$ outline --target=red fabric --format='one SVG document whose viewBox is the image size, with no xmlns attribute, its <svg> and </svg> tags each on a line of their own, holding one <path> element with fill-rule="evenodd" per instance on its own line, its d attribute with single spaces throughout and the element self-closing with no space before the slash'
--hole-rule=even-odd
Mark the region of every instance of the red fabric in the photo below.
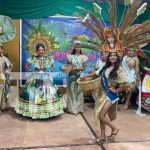
<svg viewBox="0 0 150 150">
<path fill-rule="evenodd" d="M 150 93 L 148 92 L 143 92 L 142 91 L 141 96 L 146 97 L 150 97 Z"/>
<path fill-rule="evenodd" d="M 147 59 L 148 58 L 146 54 L 140 49 L 138 49 L 137 52 L 137 56 L 142 57 L 140 58 Z"/>
</svg>

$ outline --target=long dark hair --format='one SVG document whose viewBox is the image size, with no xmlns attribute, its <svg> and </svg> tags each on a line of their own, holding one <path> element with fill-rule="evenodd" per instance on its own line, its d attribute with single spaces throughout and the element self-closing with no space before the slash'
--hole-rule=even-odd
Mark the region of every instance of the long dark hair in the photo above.
<svg viewBox="0 0 150 150">
<path fill-rule="evenodd" d="M 73 48 L 71 55 L 75 55 L 76 53 L 76 48 Z M 80 54 L 82 54 L 82 50 L 80 50 Z"/>
<path fill-rule="evenodd" d="M 117 78 L 118 74 L 117 76 L 117 70 L 119 69 L 120 63 L 120 58 L 117 52 L 110 52 L 109 53 L 106 59 L 106 64 L 105 65 L 100 72 L 100 75 L 103 71 L 104 70 L 105 70 L 111 66 L 111 61 L 110 63 L 109 57 L 110 57 L 112 53 L 115 53 L 117 57 L 117 61 L 116 61 L 112 70 L 109 75 L 109 79 L 113 79 Z"/>
</svg>

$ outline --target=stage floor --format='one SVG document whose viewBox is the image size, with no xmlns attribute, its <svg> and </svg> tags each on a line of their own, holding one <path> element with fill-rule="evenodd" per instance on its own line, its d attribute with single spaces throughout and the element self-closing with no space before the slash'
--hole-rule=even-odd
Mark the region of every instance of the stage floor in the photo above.
<svg viewBox="0 0 150 150">
<path fill-rule="evenodd" d="M 93 113 L 94 103 L 85 103 L 85 110 L 84 114 L 80 114 L 76 116 L 66 113 L 60 116 L 51 119 L 43 120 L 34 120 L 17 115 L 11 108 L 6 109 L 0 116 L 0 149 L 7 150 L 7 149 L 14 150 L 12 149 L 19 150 L 27 149 L 36 150 L 34 149 L 41 150 L 106 150 L 148 150 L 150 146 L 150 114 L 145 111 L 143 112 L 147 115 L 143 117 L 137 116 L 134 109 L 127 110 L 123 110 L 123 106 L 119 104 L 118 118 L 113 122 L 119 127 L 120 131 L 114 143 L 109 143 L 107 142 L 97 145 L 92 142 L 97 134 L 99 136 L 100 131 L 98 126 L 95 126 L 94 122 Z M 109 136 L 110 132 L 107 127 L 107 133 Z"/>
</svg>

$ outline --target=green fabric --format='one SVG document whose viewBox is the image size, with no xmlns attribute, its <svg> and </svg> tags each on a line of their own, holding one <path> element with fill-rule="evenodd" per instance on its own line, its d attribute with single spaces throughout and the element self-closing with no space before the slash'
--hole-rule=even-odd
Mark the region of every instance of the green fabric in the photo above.
<svg viewBox="0 0 150 150">
<path fill-rule="evenodd" d="M 11 19 L 7 16 L 0 15 L 0 24 L 2 27 L 2 33 L 0 33 L 0 43 L 4 43 L 9 41 L 13 39 L 14 38 L 16 33 L 16 29 L 14 24 L 12 20 L 13 19 Z"/>
<path fill-rule="evenodd" d="M 76 6 L 80 6 L 85 8 L 93 12 L 94 12 L 92 4 L 94 3 L 92 2 L 88 2 L 84 0 L 19 0 L 21 1 L 15 0 L 0 0 L 0 14 L 8 16 L 14 19 L 31 19 L 53 16 L 57 14 L 59 14 L 67 16 L 74 16 L 76 12 L 81 12 L 80 10 L 76 8 Z M 110 22 L 108 10 L 108 6 L 106 3 L 100 2 L 99 3 L 97 2 L 102 9 L 102 15 L 105 22 Z M 134 23 L 141 23 L 145 20 L 149 18 L 150 10 L 149 6 L 144 13 L 136 19 Z M 120 23 L 121 17 L 123 13 L 124 9 L 124 6 L 122 5 L 117 5 L 117 23 Z M 150 46 L 145 47 L 149 49 L 150 49 Z M 150 58 L 150 52 L 148 55 L 149 55 Z"/>
<path fill-rule="evenodd" d="M 90 10 L 93 12 L 94 12 L 92 4 L 94 3 L 92 2 L 87 2 L 84 0 L 19 0 L 21 1 L 15 0 L 0 0 L 0 14 L 9 16 L 10 17 L 14 19 L 25 19 L 38 18 L 52 16 L 58 14 L 69 16 L 75 16 L 73 15 L 77 12 L 81 12 L 76 8 L 76 6 L 80 6 Z M 105 21 L 105 22 L 109 22 L 108 9 L 108 5 L 105 3 L 100 2 L 96 4 L 99 4 L 102 8 L 102 14 Z M 120 20 L 124 9 L 124 6 L 122 5 L 118 5 L 117 8 L 118 12 L 117 17 L 118 18 L 117 23 Z M 147 9 L 144 15 L 141 15 L 137 21 L 139 22 L 139 19 L 141 23 L 141 21 L 147 19 L 150 13 L 150 9 Z"/>
</svg>

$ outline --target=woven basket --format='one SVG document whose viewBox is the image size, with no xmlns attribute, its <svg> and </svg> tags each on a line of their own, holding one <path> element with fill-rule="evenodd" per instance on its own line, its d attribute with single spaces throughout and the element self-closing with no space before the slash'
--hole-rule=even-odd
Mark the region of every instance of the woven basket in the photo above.
<svg viewBox="0 0 150 150">
<path fill-rule="evenodd" d="M 66 64 L 62 66 L 60 66 L 60 68 L 63 72 L 68 73 L 72 70 L 73 66 L 72 64 Z"/>
<path fill-rule="evenodd" d="M 92 90 L 96 89 L 101 86 L 101 77 L 99 77 L 95 79 L 83 80 L 81 82 L 80 77 L 77 81 L 77 82 L 82 89 L 86 91 L 91 90 Z"/>
</svg>

